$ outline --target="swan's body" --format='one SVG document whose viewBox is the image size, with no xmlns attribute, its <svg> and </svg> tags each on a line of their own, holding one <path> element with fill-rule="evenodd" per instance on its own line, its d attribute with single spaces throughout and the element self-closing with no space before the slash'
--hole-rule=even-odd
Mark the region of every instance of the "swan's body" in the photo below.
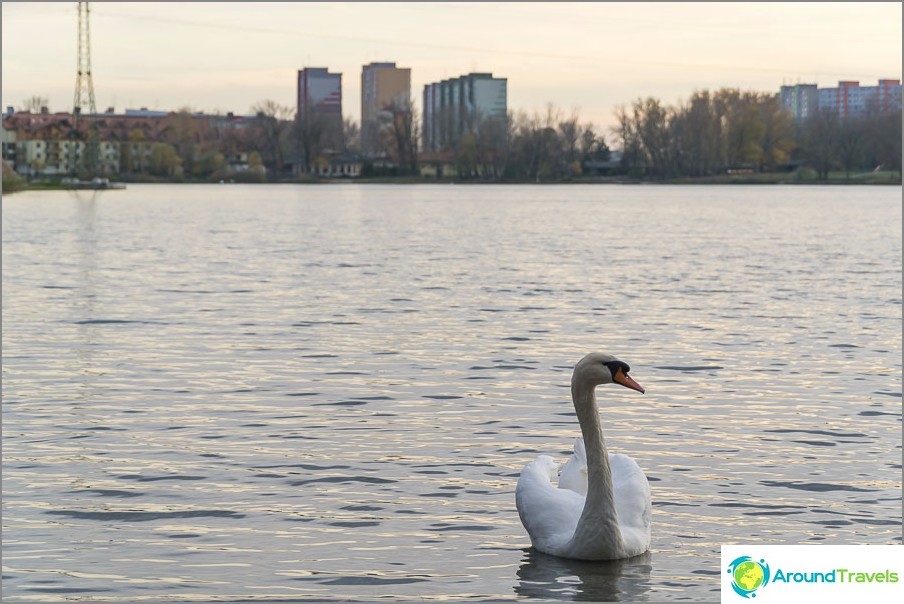
<svg viewBox="0 0 904 604">
<path fill-rule="evenodd" d="M 549 456 L 541 455 L 522 470 L 516 489 L 516 506 L 534 547 L 541 552 L 561 557 L 590 560 L 606 560 L 627 558 L 646 552 L 649 548 L 651 536 L 651 501 L 648 481 L 636 462 L 625 454 L 608 454 L 601 430 L 599 412 L 595 396 L 595 387 L 600 384 L 617 383 L 642 392 L 642 388 L 627 375 L 629 366 L 609 355 L 594 353 L 586 356 L 576 365 L 572 379 L 572 396 L 583 437 L 575 441 L 575 453 L 562 468 Z M 552 484 L 558 474 L 558 486 Z"/>
</svg>

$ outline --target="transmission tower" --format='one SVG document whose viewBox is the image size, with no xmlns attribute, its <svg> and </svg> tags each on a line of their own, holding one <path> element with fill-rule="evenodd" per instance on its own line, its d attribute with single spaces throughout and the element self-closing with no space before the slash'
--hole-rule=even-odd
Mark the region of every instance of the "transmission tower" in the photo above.
<svg viewBox="0 0 904 604">
<path fill-rule="evenodd" d="M 90 10 L 88 2 L 78 2 L 78 65 L 76 85 L 74 100 L 74 113 L 77 115 L 82 112 L 82 108 L 87 102 L 87 113 L 96 114 L 96 107 L 91 67 L 90 48 L 90 27 L 89 22 Z"/>
<path fill-rule="evenodd" d="M 77 145 L 75 141 L 80 138 L 79 127 L 80 116 L 84 114 L 93 116 L 97 114 L 91 66 L 90 47 L 90 8 L 88 2 L 78 2 L 78 59 L 76 84 L 74 97 L 73 116 L 73 143 L 71 147 L 73 160 L 72 165 L 75 170 Z M 98 146 L 96 124 L 92 124 L 87 134 L 85 149 L 84 165 L 88 172 L 94 172 L 97 165 Z"/>
</svg>

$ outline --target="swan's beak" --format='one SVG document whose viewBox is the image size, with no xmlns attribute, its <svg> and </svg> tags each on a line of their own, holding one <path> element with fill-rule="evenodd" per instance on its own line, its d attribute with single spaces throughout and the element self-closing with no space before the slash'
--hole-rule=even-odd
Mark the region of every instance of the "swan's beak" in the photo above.
<svg viewBox="0 0 904 604">
<path fill-rule="evenodd" d="M 645 392 L 644 388 L 620 369 L 619 369 L 613 378 L 614 381 L 619 384 L 639 392 L 641 393 Z"/>
</svg>

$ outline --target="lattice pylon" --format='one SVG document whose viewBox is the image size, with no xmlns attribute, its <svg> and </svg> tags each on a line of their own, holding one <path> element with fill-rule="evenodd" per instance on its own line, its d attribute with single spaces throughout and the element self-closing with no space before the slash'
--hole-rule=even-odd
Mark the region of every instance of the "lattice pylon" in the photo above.
<svg viewBox="0 0 904 604">
<path fill-rule="evenodd" d="M 89 22 L 90 10 L 88 2 L 78 2 L 78 57 L 77 76 L 74 100 L 74 114 L 77 115 L 81 113 L 96 114 L 96 106 L 92 76 L 90 50 L 90 29 Z"/>
</svg>

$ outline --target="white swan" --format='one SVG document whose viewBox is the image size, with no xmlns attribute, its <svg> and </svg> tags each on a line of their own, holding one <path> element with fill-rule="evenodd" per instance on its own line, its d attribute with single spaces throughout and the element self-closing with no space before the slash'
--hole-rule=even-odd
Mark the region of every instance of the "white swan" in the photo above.
<svg viewBox="0 0 904 604">
<path fill-rule="evenodd" d="M 516 507 L 534 548 L 544 553 L 567 558 L 590 560 L 606 560 L 627 558 L 644 553 L 649 549 L 651 537 L 651 499 L 648 481 L 636 462 L 626 455 L 608 453 L 604 442 L 595 392 L 596 385 L 616 383 L 643 393 L 644 389 L 628 375 L 629 365 L 608 354 L 591 353 L 584 357 L 575 367 L 571 382 L 572 398 L 583 437 L 575 441 L 575 453 L 561 469 L 558 487 L 553 484 L 560 467 L 550 456 L 541 455 L 522 470 L 516 489 Z"/>
</svg>

